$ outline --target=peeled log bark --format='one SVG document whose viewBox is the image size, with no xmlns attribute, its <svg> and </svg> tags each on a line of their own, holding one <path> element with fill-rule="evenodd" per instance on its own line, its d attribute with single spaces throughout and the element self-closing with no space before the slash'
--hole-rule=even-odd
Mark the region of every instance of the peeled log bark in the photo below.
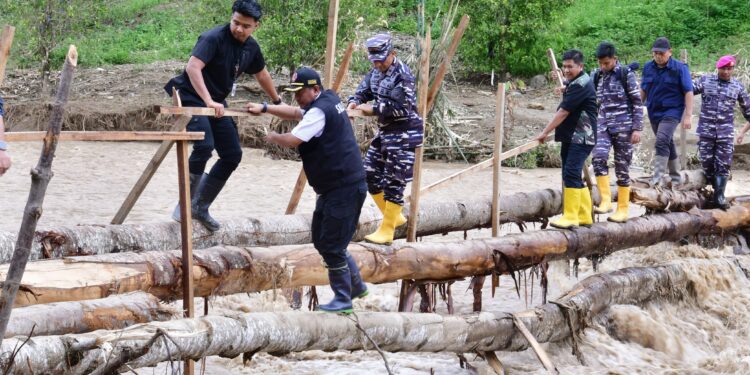
<svg viewBox="0 0 750 375">
<path fill-rule="evenodd" d="M 37 231 L 33 245 L 31 259 L 56 258 L 67 256 L 102 254 L 122 252 L 162 251 L 181 248 L 179 223 L 165 222 L 134 225 L 88 225 L 53 228 Z M 194 225 L 193 247 L 197 249 L 220 245 L 231 246 L 269 246 L 312 243 L 310 231 L 312 215 L 274 215 L 222 221 L 222 229 L 212 234 L 201 225 Z M 491 227 L 491 197 L 486 198 L 445 202 L 423 202 L 420 207 L 418 236 Z M 499 223 L 538 221 L 561 213 L 561 193 L 555 190 L 545 189 L 527 193 L 518 193 L 501 199 Z M 377 230 L 382 216 L 376 207 L 366 207 L 362 211 L 354 241 L 361 241 L 364 236 Z M 0 232 L 0 263 L 8 262 L 15 240 L 15 234 Z M 396 238 L 404 238 L 406 229 L 404 225 L 396 230 Z"/>
<path fill-rule="evenodd" d="M 578 228 L 574 230 L 544 230 L 469 241 L 407 243 L 391 247 L 352 243 L 348 249 L 355 256 L 365 281 L 373 283 L 392 282 L 403 279 L 428 280 L 446 280 L 470 276 L 487 275 L 494 271 L 503 274 L 533 266 L 545 261 L 603 255 L 626 248 L 651 245 L 665 241 L 677 241 L 686 236 L 697 234 L 722 233 L 750 225 L 750 205 L 732 206 L 728 211 L 714 210 L 693 210 L 687 213 L 674 213 L 634 218 L 623 224 L 606 222 L 598 223 L 589 228 Z M 140 290 L 149 292 L 162 299 L 178 298 L 181 290 L 180 251 L 169 252 L 125 253 L 32 262 L 27 268 L 17 300 L 17 306 L 64 301 L 104 298 L 109 295 Z M 327 273 L 317 252 L 310 244 L 265 248 L 217 247 L 194 251 L 194 273 L 195 297 L 267 290 L 276 288 L 328 284 Z M 8 267 L 2 266 L 0 274 Z"/>
<path fill-rule="evenodd" d="M 104 299 L 38 305 L 13 309 L 8 327 L 4 337 L 27 336 L 33 331 L 33 336 L 56 335 L 87 332 L 102 329 L 118 329 L 140 323 L 169 320 L 176 316 L 182 316 L 176 310 L 163 306 L 155 296 L 144 292 L 136 292 L 127 294 L 111 296 Z"/>
<path fill-rule="evenodd" d="M 659 211 L 684 212 L 696 207 L 701 208 L 705 207 L 710 195 L 702 190 L 693 190 L 679 191 L 664 189 L 652 189 L 632 188 L 630 198 L 631 202 L 652 210 Z"/>
<path fill-rule="evenodd" d="M 519 351 L 528 348 L 528 342 L 514 326 L 511 313 L 482 313 L 466 316 L 444 316 L 433 314 L 362 312 L 351 318 L 332 314 L 309 312 L 285 312 L 280 313 L 250 313 L 229 317 L 213 316 L 143 324 L 116 331 L 101 331 L 84 334 L 32 338 L 14 358 L 14 373 L 76 374 L 93 372 L 113 359 L 129 353 L 141 353 L 148 343 L 148 351 L 138 358 L 133 358 L 123 370 L 155 365 L 168 360 L 197 359 L 207 356 L 235 357 L 243 353 L 268 352 L 278 354 L 311 350 L 335 351 L 373 349 L 352 319 L 356 319 L 364 331 L 382 350 L 390 352 L 450 352 Z M 718 259 L 651 267 L 622 269 L 608 274 L 594 275 L 584 280 L 556 301 L 516 314 L 539 342 L 559 341 L 584 328 L 582 324 L 614 304 L 639 304 L 658 299 L 696 299 L 694 284 L 698 278 L 708 278 L 718 273 L 746 279 L 747 266 L 740 260 Z M 19 339 L 8 339 L 3 342 L 2 350 L 7 353 L 20 344 Z M 164 331 L 171 339 L 150 340 Z"/>
</svg>

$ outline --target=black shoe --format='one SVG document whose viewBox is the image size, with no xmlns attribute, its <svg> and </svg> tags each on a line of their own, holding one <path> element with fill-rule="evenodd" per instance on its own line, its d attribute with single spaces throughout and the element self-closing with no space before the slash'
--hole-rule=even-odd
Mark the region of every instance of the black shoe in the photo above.
<svg viewBox="0 0 750 375">
<path fill-rule="evenodd" d="M 210 216 L 208 209 L 216 198 L 224 186 L 226 182 L 225 180 L 221 180 L 206 174 L 200 181 L 194 198 L 192 202 L 192 218 L 202 223 L 208 230 L 213 232 L 219 230 L 221 227 L 220 223 Z"/>
<path fill-rule="evenodd" d="M 355 261 L 351 255 L 352 254 L 347 253 L 347 263 L 349 268 L 351 279 L 351 295 L 352 299 L 363 298 L 369 294 L 366 284 L 362 280 L 360 273 Z"/>
<path fill-rule="evenodd" d="M 191 202 L 193 197 L 195 197 L 195 193 L 197 189 L 202 176 L 202 174 L 195 174 L 189 173 L 190 194 Z M 178 222 L 182 221 L 181 220 L 180 206 L 178 201 L 173 211 L 172 219 Z"/>
<path fill-rule="evenodd" d="M 725 195 L 725 191 L 728 180 L 727 176 L 715 176 L 713 180 L 714 180 L 714 203 L 716 207 L 725 210 L 729 208 L 729 205 L 726 200 Z"/>
<path fill-rule="evenodd" d="M 342 267 L 337 269 L 329 269 L 328 274 L 331 287 L 334 293 L 334 297 L 332 301 L 326 304 L 318 305 L 318 310 L 335 313 L 351 314 L 353 312 L 352 308 L 351 293 L 351 275 L 347 264 Z"/>
</svg>

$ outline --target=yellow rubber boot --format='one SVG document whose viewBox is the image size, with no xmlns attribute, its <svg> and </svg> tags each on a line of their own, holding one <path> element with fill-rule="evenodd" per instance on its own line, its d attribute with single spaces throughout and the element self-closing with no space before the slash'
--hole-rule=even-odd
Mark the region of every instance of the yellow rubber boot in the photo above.
<svg viewBox="0 0 750 375">
<path fill-rule="evenodd" d="M 389 244 L 393 242 L 396 221 L 401 212 L 402 206 L 386 200 L 385 205 L 385 209 L 383 215 L 383 220 L 378 230 L 370 235 L 365 236 L 366 241 L 379 244 Z"/>
<path fill-rule="evenodd" d="M 627 221 L 629 217 L 629 209 L 630 187 L 628 186 L 626 187 L 618 186 L 618 196 L 617 209 L 615 213 L 611 215 L 608 219 L 610 221 L 619 223 L 623 223 Z"/>
<path fill-rule="evenodd" d="M 379 210 L 384 214 L 385 210 L 386 202 L 384 198 L 384 194 L 385 193 L 381 192 L 376 194 L 370 194 Z M 407 222 L 407 220 L 400 211 L 396 220 L 395 227 L 399 227 Z"/>
<path fill-rule="evenodd" d="M 612 200 L 611 191 L 609 183 L 609 176 L 597 176 L 596 178 L 597 184 L 601 198 L 601 201 L 598 207 L 594 208 L 595 212 L 599 214 L 608 213 L 612 210 Z"/>
<path fill-rule="evenodd" d="M 563 211 L 563 217 L 554 222 L 549 223 L 554 227 L 564 229 L 572 228 L 578 226 L 580 204 L 581 202 L 581 195 L 582 189 L 574 188 L 564 188 Z"/>
<path fill-rule="evenodd" d="M 579 216 L 578 220 L 578 224 L 582 226 L 589 226 L 593 224 L 592 213 L 593 203 L 592 205 L 591 192 L 585 187 L 579 190 L 581 191 L 580 207 L 578 212 Z"/>
</svg>

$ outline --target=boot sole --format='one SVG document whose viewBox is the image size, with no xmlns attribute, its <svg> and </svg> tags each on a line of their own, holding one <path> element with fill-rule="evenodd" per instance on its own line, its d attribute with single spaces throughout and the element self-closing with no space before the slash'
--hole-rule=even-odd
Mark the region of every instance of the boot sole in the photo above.
<svg viewBox="0 0 750 375">
<path fill-rule="evenodd" d="M 357 299 L 363 298 L 369 295 L 369 290 L 365 290 L 365 291 L 356 296 L 354 296 L 353 295 L 352 300 Z"/>
<path fill-rule="evenodd" d="M 369 243 L 381 245 L 390 245 L 394 242 L 393 241 L 389 242 L 378 242 L 371 240 L 367 238 L 364 239 L 364 241 Z"/>
<path fill-rule="evenodd" d="M 333 313 L 340 314 L 349 315 L 353 313 L 353 309 L 335 310 L 331 310 L 320 309 L 316 310 L 319 311 L 329 313 Z"/>
<path fill-rule="evenodd" d="M 577 225 L 573 225 L 565 227 L 564 226 L 560 226 L 550 223 L 550 227 L 551 226 L 558 229 L 571 229 L 576 228 L 579 226 Z"/>
</svg>

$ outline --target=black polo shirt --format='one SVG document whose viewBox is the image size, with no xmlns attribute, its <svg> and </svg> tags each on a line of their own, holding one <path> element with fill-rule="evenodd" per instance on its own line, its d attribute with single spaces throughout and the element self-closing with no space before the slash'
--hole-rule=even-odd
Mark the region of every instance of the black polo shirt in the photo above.
<svg viewBox="0 0 750 375">
<path fill-rule="evenodd" d="M 597 105 L 596 98 L 596 92 L 593 85 L 593 81 L 587 74 L 582 71 L 579 75 L 568 84 L 558 109 L 564 109 L 570 113 L 565 119 L 555 130 L 555 141 L 589 145 L 594 145 L 596 140 Z"/>
<path fill-rule="evenodd" d="M 213 100 L 220 103 L 230 94 L 234 83 L 242 73 L 255 74 L 263 70 L 266 65 L 259 44 L 250 36 L 243 45 L 232 36 L 229 24 L 217 27 L 201 34 L 191 54 L 205 63 L 202 73 L 205 84 Z M 187 92 L 199 98 L 187 74 L 184 70 L 183 73 L 169 81 L 164 88 L 170 96 L 173 87 L 183 92 Z"/>
</svg>

